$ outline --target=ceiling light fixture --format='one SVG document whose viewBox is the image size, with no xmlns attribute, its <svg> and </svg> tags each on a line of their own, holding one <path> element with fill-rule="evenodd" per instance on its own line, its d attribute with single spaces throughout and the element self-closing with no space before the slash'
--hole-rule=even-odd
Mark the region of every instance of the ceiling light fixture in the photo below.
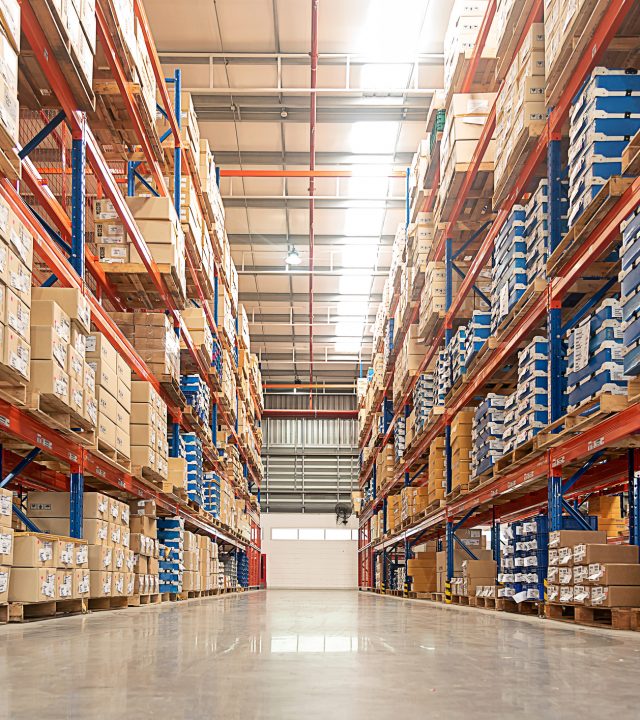
<svg viewBox="0 0 640 720">
<path fill-rule="evenodd" d="M 301 259 L 294 245 L 288 245 L 288 252 L 285 258 L 285 264 L 289 266 L 296 266 L 301 264 Z"/>
</svg>

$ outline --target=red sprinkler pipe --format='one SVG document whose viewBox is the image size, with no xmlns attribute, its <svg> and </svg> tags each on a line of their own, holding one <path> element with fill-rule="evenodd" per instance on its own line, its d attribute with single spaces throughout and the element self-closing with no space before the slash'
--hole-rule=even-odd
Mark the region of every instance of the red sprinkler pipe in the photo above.
<svg viewBox="0 0 640 720">
<path fill-rule="evenodd" d="M 310 130 L 309 153 L 309 173 L 315 173 L 316 111 L 316 97 L 318 57 L 318 8 L 319 0 L 311 0 L 311 67 L 310 90 Z M 309 382 L 311 386 L 314 380 L 313 371 L 313 291 L 314 253 L 314 242 L 315 176 L 311 174 L 309 182 L 309 315 L 309 349 L 310 355 Z M 309 390 L 309 409 L 313 410 L 313 389 L 312 386 Z"/>
</svg>

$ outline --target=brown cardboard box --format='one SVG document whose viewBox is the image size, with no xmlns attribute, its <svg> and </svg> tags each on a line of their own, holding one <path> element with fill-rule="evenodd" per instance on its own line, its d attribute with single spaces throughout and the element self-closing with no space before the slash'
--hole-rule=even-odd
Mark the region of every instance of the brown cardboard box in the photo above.
<svg viewBox="0 0 640 720">
<path fill-rule="evenodd" d="M 583 543 L 606 543 L 607 537 L 605 532 L 599 531 L 588 531 L 562 530 L 560 531 L 552 531 L 549 535 L 549 548 L 570 547 Z"/>
<path fill-rule="evenodd" d="M 116 424 L 101 413 L 98 413 L 98 422 L 96 427 L 98 434 L 98 438 L 109 446 L 110 448 L 115 450 L 116 446 Z"/>
<path fill-rule="evenodd" d="M 56 560 L 56 566 L 61 569 L 72 568 L 75 566 L 75 544 L 72 540 L 62 539 L 54 540 L 54 557 Z"/>
<path fill-rule="evenodd" d="M 130 519 L 130 528 L 132 533 L 140 533 L 146 536 L 153 537 L 157 537 L 157 521 L 155 517 L 140 515 L 138 516 L 132 515 Z"/>
<path fill-rule="evenodd" d="M 20 336 L 28 342 L 30 335 L 30 311 L 28 306 L 13 292 L 6 289 L 4 295 L 4 306 L 0 309 L 0 313 L 4 310 L 4 315 L 0 314 L 0 318 L 8 329 L 14 330 Z"/>
<path fill-rule="evenodd" d="M 56 331 L 53 327 L 37 326 L 32 325 L 30 333 L 31 343 L 31 357 L 35 360 L 55 360 L 63 370 L 67 370 L 68 360 L 69 345 Z"/>
<path fill-rule="evenodd" d="M 14 564 L 14 556 L 15 542 L 14 531 L 12 528 L 0 527 L 0 565 L 10 565 Z"/>
<path fill-rule="evenodd" d="M 30 370 L 31 366 L 30 359 L 30 347 L 29 343 L 13 330 L 6 326 L 3 331 L 4 339 L 4 345 L 2 357 L 2 363 L 17 372 L 28 381 L 30 378 Z"/>
<path fill-rule="evenodd" d="M 88 568 L 88 544 L 84 541 L 75 541 L 75 567 L 80 569 L 84 569 Z"/>
<path fill-rule="evenodd" d="M 606 544 L 581 544 L 574 545 L 573 556 L 574 564 L 584 564 L 589 565 L 593 563 L 639 563 L 638 546 Z"/>
<path fill-rule="evenodd" d="M 86 345 L 86 358 L 103 362 L 111 368 L 117 377 L 117 353 L 114 347 L 104 335 L 100 333 L 92 333 L 88 335 Z"/>
<path fill-rule="evenodd" d="M 594 585 L 591 589 L 591 594 L 590 605 L 604 607 L 636 607 L 640 606 L 640 586 L 610 586 Z"/>
<path fill-rule="evenodd" d="M 114 395 L 102 386 L 98 386 L 96 389 L 96 397 L 99 413 L 101 414 L 113 422 L 117 424 L 117 401 Z"/>
<path fill-rule="evenodd" d="M 129 245 L 120 242 L 108 243 L 103 242 L 97 244 L 97 256 L 100 262 L 111 263 L 129 263 Z M 123 237 L 116 239 L 124 239 Z"/>
<path fill-rule="evenodd" d="M 8 602 L 9 594 L 9 589 L 11 569 L 9 566 L 0 566 L 0 604 L 4 604 Z"/>
<path fill-rule="evenodd" d="M 70 335 L 70 346 L 74 348 L 80 355 L 84 362 L 86 355 L 86 343 L 87 335 L 84 330 L 79 329 L 77 325 L 73 324 L 72 323 Z"/>
<path fill-rule="evenodd" d="M 33 288 L 34 293 L 31 308 L 31 325 L 53 328 L 66 344 L 70 342 L 70 319 L 67 313 L 54 301 L 37 299 L 37 288 Z"/>
<path fill-rule="evenodd" d="M 40 393 L 53 395 L 66 405 L 69 405 L 69 378 L 65 370 L 60 367 L 57 362 L 48 360 L 31 360 L 31 376 L 30 381 L 33 387 L 37 389 Z"/>
<path fill-rule="evenodd" d="M 628 586 L 640 585 L 640 564 L 624 564 L 610 563 L 604 564 L 598 562 L 589 564 L 585 583 L 590 584 L 620 586 Z"/>
<path fill-rule="evenodd" d="M 135 589 L 135 574 L 132 572 L 127 572 L 124 574 L 125 594 L 127 596 L 133 596 Z"/>
<path fill-rule="evenodd" d="M 131 449 L 130 438 L 129 433 L 122 429 L 122 427 L 116 426 L 116 440 L 115 449 L 120 453 L 129 459 L 131 453 Z"/>
<path fill-rule="evenodd" d="M 69 379 L 69 408 L 79 416 L 84 417 L 85 408 L 84 403 L 84 396 L 83 387 L 81 383 L 73 379 Z"/>
<path fill-rule="evenodd" d="M 5 488 L 0 488 L 0 528 L 11 527 L 12 519 L 12 512 L 13 492 Z"/>
<path fill-rule="evenodd" d="M 125 573 L 123 572 L 113 572 L 112 596 L 117 597 L 122 597 L 126 596 Z"/>
<path fill-rule="evenodd" d="M 84 381 L 84 360 L 80 352 L 69 344 L 67 350 L 68 353 L 66 370 L 70 378 L 83 386 Z"/>
<path fill-rule="evenodd" d="M 27 500 L 27 513 L 31 518 L 52 517 L 59 518 L 68 517 L 70 513 L 70 494 L 66 492 L 29 492 Z M 108 516 L 108 497 L 98 492 L 84 492 L 83 497 L 83 515 L 85 519 L 96 518 L 105 520 Z"/>
<path fill-rule="evenodd" d="M 134 570 L 136 574 L 147 574 L 148 570 L 148 559 L 145 555 L 136 554 L 135 559 Z"/>
<path fill-rule="evenodd" d="M 139 446 L 131 445 L 130 459 L 133 466 L 147 467 L 155 469 L 157 463 L 156 458 L 156 451 L 148 446 Z"/>
<path fill-rule="evenodd" d="M 82 329 L 88 333 L 91 328 L 91 320 L 90 305 L 87 299 L 79 289 L 75 288 L 44 288 L 34 287 L 32 290 L 32 297 L 34 301 L 45 300 L 52 301 L 58 304 L 68 317 L 76 323 Z"/>
<path fill-rule="evenodd" d="M 90 597 L 93 598 L 110 597 L 112 594 L 112 586 L 113 574 L 109 571 L 90 571 Z"/>
<path fill-rule="evenodd" d="M 11 574 L 9 588 L 9 602 L 38 602 L 56 600 L 57 571 L 52 568 L 20 567 L 13 567 Z"/>
<path fill-rule="evenodd" d="M 467 559 L 462 562 L 462 568 L 463 576 L 471 578 L 482 577 L 492 577 L 495 579 L 497 572 L 497 563 L 493 560 L 479 560 Z"/>
<path fill-rule="evenodd" d="M 87 569 L 80 568 L 73 571 L 73 596 L 76 598 L 88 598 L 90 595 L 90 578 L 91 572 Z"/>
<path fill-rule="evenodd" d="M 159 561 L 157 557 L 149 557 L 147 563 L 148 561 L 148 573 L 152 575 L 158 575 L 159 571 Z"/>
<path fill-rule="evenodd" d="M 121 355 L 117 355 L 116 362 L 116 369 L 118 380 L 122 382 L 127 389 L 130 390 L 132 381 L 132 374 L 131 369 L 124 359 Z"/>
<path fill-rule="evenodd" d="M 109 522 L 109 545 L 120 545 L 121 541 L 121 524 Z"/>
<path fill-rule="evenodd" d="M 468 560 L 469 556 L 466 552 L 460 549 L 456 548 L 454 552 L 454 574 L 462 574 L 462 565 L 463 561 Z M 446 551 L 441 551 L 436 554 L 437 560 L 437 568 L 438 572 L 446 573 L 447 566 Z M 492 551 L 490 550 L 473 548 L 473 552 L 476 556 L 478 560 L 492 560 Z"/>
<path fill-rule="evenodd" d="M 91 571 L 109 571 L 113 570 L 113 556 L 114 554 L 112 546 L 100 545 L 89 545 L 88 566 Z"/>
<path fill-rule="evenodd" d="M 124 572 L 126 567 L 125 556 L 125 549 L 122 547 L 114 546 L 113 551 L 113 571 Z"/>
<path fill-rule="evenodd" d="M 56 572 L 56 599 L 63 600 L 73 599 L 73 583 L 74 569 L 58 569 Z"/>
<path fill-rule="evenodd" d="M 121 411 L 126 412 L 126 424 L 121 424 L 121 427 L 127 429 L 130 422 L 131 404 L 131 389 L 127 386 L 125 381 L 118 377 L 117 386 L 117 395 L 116 399 L 121 407 Z"/>
<path fill-rule="evenodd" d="M 43 535 L 17 533 L 14 538 L 13 567 L 32 567 L 55 568 L 54 545 L 53 540 Z"/>
<path fill-rule="evenodd" d="M 129 502 L 129 507 L 131 512 L 130 519 L 137 515 L 144 515 L 152 517 L 156 517 L 156 505 L 155 500 L 150 499 L 148 500 L 134 500 Z"/>
</svg>

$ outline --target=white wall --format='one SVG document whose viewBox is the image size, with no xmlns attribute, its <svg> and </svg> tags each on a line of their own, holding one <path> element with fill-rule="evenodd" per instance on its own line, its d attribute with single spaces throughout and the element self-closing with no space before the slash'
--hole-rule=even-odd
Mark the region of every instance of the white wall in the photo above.
<svg viewBox="0 0 640 720">
<path fill-rule="evenodd" d="M 357 589 L 357 540 L 346 541 L 326 540 L 272 540 L 272 528 L 341 528 L 358 529 L 357 518 L 351 517 L 347 525 L 336 525 L 335 514 L 262 513 L 261 517 L 262 525 L 262 550 L 267 556 L 267 586 L 271 588 L 342 589 Z"/>
</svg>

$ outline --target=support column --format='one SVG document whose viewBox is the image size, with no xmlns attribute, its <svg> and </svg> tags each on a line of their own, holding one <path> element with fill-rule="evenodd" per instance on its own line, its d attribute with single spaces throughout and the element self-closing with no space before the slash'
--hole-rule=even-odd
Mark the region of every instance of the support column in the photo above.
<svg viewBox="0 0 640 720">
<path fill-rule="evenodd" d="M 445 602 L 450 605 L 451 602 L 451 578 L 453 577 L 454 569 L 454 552 L 453 523 L 447 519 L 446 528 L 446 542 L 447 564 L 447 569 L 445 583 Z"/>
<path fill-rule="evenodd" d="M 628 463 L 628 473 L 629 527 L 629 544 L 640 545 L 640 470 L 638 469 L 640 452 L 636 449 L 629 449 L 627 453 Z"/>
<path fill-rule="evenodd" d="M 562 530 L 562 500 L 563 496 L 562 489 L 562 477 L 557 471 L 553 471 L 548 479 L 548 512 L 550 531 Z"/>
<path fill-rule="evenodd" d="M 70 478 L 70 537 L 77 538 L 82 538 L 83 534 L 83 499 L 84 479 L 82 473 L 71 473 Z"/>
</svg>

